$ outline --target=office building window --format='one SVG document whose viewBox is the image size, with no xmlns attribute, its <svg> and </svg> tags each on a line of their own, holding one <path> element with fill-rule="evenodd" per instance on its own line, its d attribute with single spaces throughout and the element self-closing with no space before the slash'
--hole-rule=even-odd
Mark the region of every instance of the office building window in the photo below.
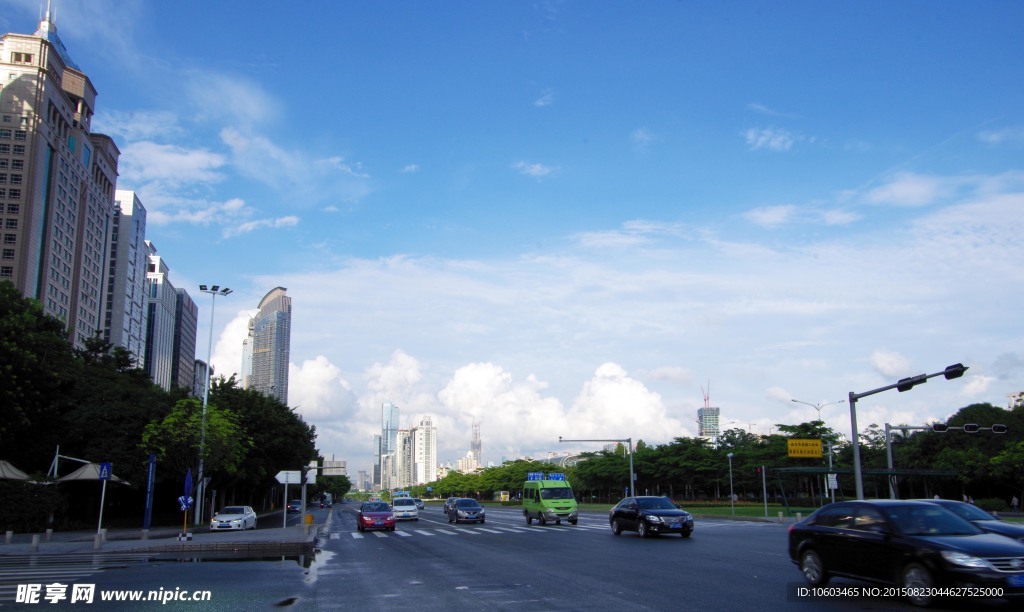
<svg viewBox="0 0 1024 612">
<path fill-rule="evenodd" d="M 13 260 L 15 257 L 15 251 L 13 248 L 9 249 L 5 247 L 2 251 L 2 260 Z"/>
<path fill-rule="evenodd" d="M 13 266 L 0 266 L 0 277 L 5 278 L 9 278 L 13 276 Z"/>
</svg>

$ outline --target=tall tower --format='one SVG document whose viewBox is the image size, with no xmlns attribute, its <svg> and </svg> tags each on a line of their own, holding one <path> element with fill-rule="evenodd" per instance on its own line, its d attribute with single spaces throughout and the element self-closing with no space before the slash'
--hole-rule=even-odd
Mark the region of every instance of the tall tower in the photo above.
<svg viewBox="0 0 1024 612">
<path fill-rule="evenodd" d="M 144 359 L 144 368 L 155 384 L 168 391 L 172 388 L 172 374 L 174 354 L 174 338 L 177 292 L 169 278 L 169 269 L 164 260 L 157 253 L 156 247 L 149 241 L 145 241 L 148 254 L 147 280 L 151 289 L 147 304 L 147 323 Z"/>
<path fill-rule="evenodd" d="M 143 365 L 147 314 L 147 277 L 148 250 L 145 241 L 147 212 L 134 191 L 117 190 L 115 194 L 115 201 L 107 277 L 106 313 L 104 331 L 104 340 L 114 345 L 123 347 L 133 355 L 139 368 Z"/>
<path fill-rule="evenodd" d="M 425 484 L 437 480 L 437 428 L 433 425 L 431 416 L 424 416 L 419 424 L 412 429 L 413 445 L 413 484 Z"/>
<path fill-rule="evenodd" d="M 707 391 L 702 390 L 704 401 L 704 407 L 699 409 L 697 421 L 698 425 L 698 436 L 712 439 L 717 445 L 717 439 L 720 433 L 719 424 L 719 418 L 720 408 L 709 406 L 710 398 L 709 396 L 710 386 L 709 382 Z"/>
<path fill-rule="evenodd" d="M 290 329 L 292 305 L 290 297 L 286 295 L 286 288 L 276 287 L 266 294 L 259 304 L 259 311 L 253 321 L 252 366 L 252 376 L 250 388 L 277 399 L 287 405 L 288 395 L 288 375 L 290 348 Z"/>
<path fill-rule="evenodd" d="M 110 137 L 90 131 L 97 93 L 88 76 L 72 61 L 48 12 L 33 35 L 7 33 L 0 40 L 0 157 L 0 203 L 3 231 L 0 279 L 13 282 L 23 296 L 38 300 L 46 313 L 64 321 L 74 346 L 82 348 L 86 339 L 104 333 L 107 284 L 107 254 L 110 237 L 119 151 Z"/>
<path fill-rule="evenodd" d="M 480 434 L 480 424 L 474 421 L 472 428 L 471 451 L 473 456 L 479 465 L 483 465 L 482 456 L 482 446 Z"/>
</svg>

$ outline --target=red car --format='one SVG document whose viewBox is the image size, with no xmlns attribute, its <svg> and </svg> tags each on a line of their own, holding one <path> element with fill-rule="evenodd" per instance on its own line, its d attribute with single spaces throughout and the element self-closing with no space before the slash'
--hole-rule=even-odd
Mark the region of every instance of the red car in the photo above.
<svg viewBox="0 0 1024 612">
<path fill-rule="evenodd" d="M 361 531 L 377 529 L 394 531 L 396 526 L 395 517 L 390 506 L 387 502 L 379 501 L 370 501 L 362 503 L 357 518 L 357 530 Z"/>
</svg>

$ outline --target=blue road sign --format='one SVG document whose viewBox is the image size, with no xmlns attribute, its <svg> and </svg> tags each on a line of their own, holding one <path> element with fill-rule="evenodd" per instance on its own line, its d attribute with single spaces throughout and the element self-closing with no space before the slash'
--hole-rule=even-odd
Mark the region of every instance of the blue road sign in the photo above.
<svg viewBox="0 0 1024 612">
<path fill-rule="evenodd" d="M 100 462 L 99 467 L 98 480 L 108 480 L 111 478 L 112 468 L 112 462 Z"/>
</svg>

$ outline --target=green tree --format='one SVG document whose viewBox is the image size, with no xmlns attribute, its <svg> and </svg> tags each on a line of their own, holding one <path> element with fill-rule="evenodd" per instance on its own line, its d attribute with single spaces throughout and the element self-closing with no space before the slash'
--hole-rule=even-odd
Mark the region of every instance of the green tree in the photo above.
<svg viewBox="0 0 1024 612">
<path fill-rule="evenodd" d="M 276 398 L 253 390 L 240 388 L 233 376 L 226 380 L 223 376 L 212 382 L 208 402 L 231 414 L 243 435 L 249 441 L 243 461 L 239 461 L 230 469 L 211 468 L 208 473 L 219 481 L 217 490 L 229 496 L 235 491 L 242 491 L 245 498 L 250 500 L 259 489 L 275 485 L 275 475 L 282 470 L 296 470 L 317 458 L 315 427 L 304 422 L 300 415 Z"/>
<path fill-rule="evenodd" d="M 199 399 L 189 398 L 177 402 L 169 414 L 161 420 L 152 422 L 145 427 L 142 435 L 141 448 L 146 452 L 155 453 L 161 463 L 169 469 L 172 474 L 180 474 L 183 479 L 187 469 L 192 469 L 195 477 L 199 462 L 203 425 L 203 408 Z M 208 403 L 205 420 L 204 469 L 210 472 L 221 470 L 230 474 L 236 472 L 252 442 L 245 436 L 234 414 Z"/>
<path fill-rule="evenodd" d="M 62 431 L 61 418 L 67 408 L 77 370 L 74 354 L 63 322 L 44 313 L 37 301 L 23 298 L 11 282 L 3 280 L 0 284 L 0 447 L 6 457 L 17 457 L 24 466 L 45 465 L 52 457 Z"/>
</svg>

